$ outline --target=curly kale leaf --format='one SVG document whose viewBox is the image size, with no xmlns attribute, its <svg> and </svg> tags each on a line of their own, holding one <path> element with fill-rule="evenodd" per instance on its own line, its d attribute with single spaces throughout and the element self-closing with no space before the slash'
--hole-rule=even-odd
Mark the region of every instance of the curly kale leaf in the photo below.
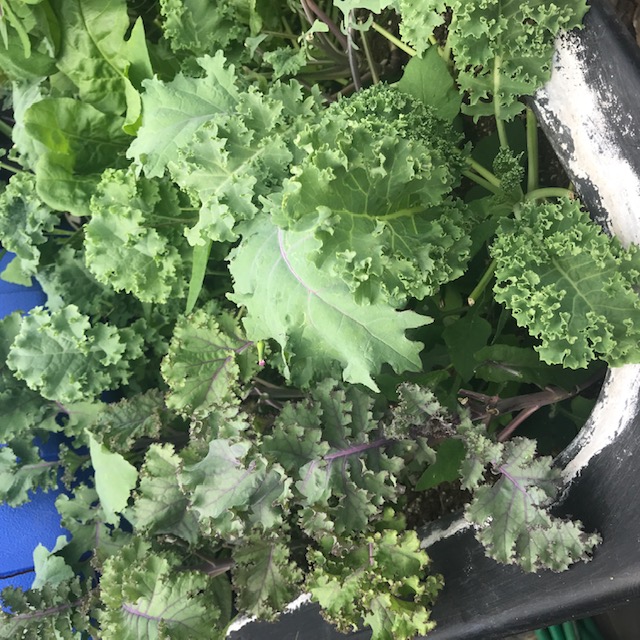
<svg viewBox="0 0 640 640">
<path fill-rule="evenodd" d="M 201 572 L 181 571 L 182 558 L 174 554 L 155 552 L 147 542 L 136 540 L 129 546 L 124 548 L 119 556 L 110 558 L 105 562 L 100 582 L 102 599 L 105 607 L 100 615 L 101 635 L 107 637 L 140 640 L 151 638 L 171 638 L 177 640 L 191 640 L 195 638 L 211 638 L 222 637 L 229 620 L 224 618 L 221 612 L 226 610 L 225 596 L 229 596 L 230 585 L 226 577 L 211 578 Z"/>
<path fill-rule="evenodd" d="M 433 294 L 440 285 L 462 275 L 471 243 L 465 227 L 463 205 L 448 195 L 458 182 L 463 155 L 457 147 L 458 137 L 446 123 L 434 117 L 430 109 L 396 88 L 377 85 L 331 106 L 318 124 L 300 136 L 300 145 L 309 151 L 302 163 L 293 167 L 294 176 L 285 182 L 283 193 L 272 198 L 272 218 L 282 228 L 312 233 L 321 244 L 310 256 L 318 268 L 344 280 L 358 303 L 390 302 L 392 306 L 400 306 L 410 296 L 420 299 Z"/>
<path fill-rule="evenodd" d="M 107 389 L 114 389 L 128 380 L 130 363 L 141 355 L 141 340 L 132 329 L 119 330 L 109 325 L 96 323 L 93 327 L 87 317 L 81 314 L 75 306 L 70 306 L 50 314 L 38 306 L 25 318 L 8 354 L 7 363 L 18 379 L 24 380 L 30 388 L 39 391 L 43 397 L 65 404 L 95 397 Z"/>
<path fill-rule="evenodd" d="M 235 303 L 246 307 L 247 314 L 243 321 L 247 337 L 253 341 L 274 339 L 281 345 L 285 374 L 301 384 L 306 384 L 313 378 L 339 375 L 336 362 L 344 368 L 343 377 L 345 381 L 363 384 L 377 391 L 373 377 L 384 363 L 390 364 L 397 372 L 422 369 L 419 354 L 423 344 L 407 340 L 405 330 L 428 324 L 432 319 L 409 311 L 397 312 L 385 303 L 358 306 L 347 286 L 325 271 L 318 269 L 307 257 L 318 249 L 319 242 L 308 233 L 285 231 L 274 226 L 267 217 L 259 217 L 243 229 L 243 241 L 230 255 L 229 268 L 234 279 L 234 293 L 229 296 Z"/>
<path fill-rule="evenodd" d="M 357 631 L 362 621 L 373 629 L 372 640 L 409 640 L 417 635 L 423 636 L 436 625 L 430 618 L 431 605 L 442 586 L 441 576 L 427 576 L 425 570 L 429 562 L 428 554 L 420 549 L 420 542 L 415 532 L 398 533 L 394 530 L 386 530 L 380 533 L 349 539 L 334 556 L 330 551 L 312 550 L 308 555 L 312 570 L 306 581 L 306 588 L 322 607 L 322 615 L 345 633 Z"/>
<path fill-rule="evenodd" d="M 268 620 L 275 620 L 285 606 L 299 594 L 303 573 L 290 558 L 290 547 L 282 541 L 282 536 L 278 535 L 276 540 L 253 535 L 248 537 L 234 550 L 233 557 L 235 565 L 233 571 L 233 583 L 237 593 L 236 605 L 240 611 Z"/>
<path fill-rule="evenodd" d="M 523 203 L 515 218 L 502 220 L 491 252 L 497 263 L 496 271 L 495 298 L 509 308 L 518 324 L 527 328 L 530 334 L 540 339 L 541 344 L 536 347 L 541 360 L 549 364 L 560 364 L 568 368 L 584 368 L 594 359 L 602 359 L 612 366 L 619 366 L 637 359 L 640 336 L 640 299 L 635 289 L 640 279 L 640 255 L 635 247 L 624 250 L 616 239 L 607 237 L 598 227 L 592 224 L 578 202 L 565 199 L 553 204 Z"/>
<path fill-rule="evenodd" d="M 505 443 L 492 442 L 486 435 L 484 426 L 474 426 L 467 418 L 459 427 L 468 452 L 461 466 L 462 486 L 474 491 L 474 499 L 466 508 L 465 517 L 476 526 L 476 537 L 484 546 L 489 556 L 503 563 L 517 564 L 527 571 L 535 571 L 546 568 L 561 572 L 577 561 L 586 560 L 600 540 L 599 534 L 586 534 L 580 521 L 566 521 L 551 515 L 549 509 L 558 495 L 560 484 L 560 470 L 552 466 L 551 457 L 535 457 L 536 441 L 524 438 L 515 438 Z M 485 478 L 486 467 L 499 479 L 492 484 Z"/>
<path fill-rule="evenodd" d="M 144 114 L 142 126 L 128 152 L 149 176 L 159 176 L 167 167 L 173 179 L 190 197 L 195 208 L 199 208 L 199 221 L 184 233 L 193 246 L 208 241 L 231 241 L 237 239 L 236 226 L 240 221 L 252 219 L 261 206 L 260 199 L 278 186 L 287 175 L 294 148 L 293 141 L 304 117 L 312 117 L 316 109 L 316 99 L 303 97 L 300 85 L 274 83 L 266 94 L 253 87 L 245 88 L 233 65 L 227 65 L 224 57 L 219 53 L 213 58 L 206 57 L 198 60 L 206 75 L 200 79 L 179 75 L 169 84 L 156 80 L 145 83 L 146 92 L 143 98 Z"/>
<path fill-rule="evenodd" d="M 250 441 L 233 442 L 223 439 L 215 439 L 210 442 L 205 457 L 192 464 L 185 464 L 180 475 L 180 482 L 184 492 L 190 497 L 191 505 L 205 526 L 209 525 L 212 533 L 231 540 L 244 532 L 245 527 L 266 530 L 279 526 L 283 522 L 284 507 L 289 501 L 291 481 L 278 464 L 269 464 L 265 457 L 254 451 Z"/>
<path fill-rule="evenodd" d="M 204 418 L 217 408 L 237 401 L 241 381 L 245 382 L 259 367 L 251 356 L 252 342 L 243 337 L 237 321 L 229 312 L 219 312 L 210 305 L 188 316 L 180 318 L 177 322 L 168 352 L 162 363 L 162 374 L 171 391 L 167 397 L 167 406 L 186 416 Z"/>
<path fill-rule="evenodd" d="M 163 19 L 162 28 L 174 52 L 188 51 L 197 56 L 216 50 L 230 50 L 234 44 L 241 47 L 248 37 L 260 32 L 263 22 L 263 17 L 259 4 L 254 1 L 220 0 L 213 4 L 207 0 L 160 0 L 160 8 Z M 268 11 L 280 16 L 280 10 L 276 11 L 271 2 Z"/>
<path fill-rule="evenodd" d="M 378 421 L 372 415 L 373 402 L 369 396 L 353 387 L 346 390 L 329 379 L 318 385 L 312 393 L 310 401 L 285 406 L 275 423 L 271 434 L 265 437 L 262 450 L 267 457 L 278 462 L 295 481 L 293 488 L 293 500 L 301 506 L 300 524 L 311 537 L 318 537 L 326 533 L 348 535 L 366 530 L 371 520 L 380 515 L 386 501 L 395 501 L 398 493 L 397 475 L 402 465 L 401 459 L 388 454 L 383 449 L 393 442 L 380 434 Z"/>
<path fill-rule="evenodd" d="M 181 213 L 177 196 L 173 188 L 168 182 L 154 181 L 143 178 L 137 179 L 131 171 L 107 169 L 104 173 L 91 202 L 91 218 L 85 229 L 85 255 L 87 266 L 98 281 L 118 291 L 131 292 L 142 301 L 165 303 L 168 299 L 184 296 L 183 267 L 180 248 L 184 251 L 186 244 L 181 238 L 181 229 L 175 232 L 167 231 L 167 220 L 179 222 Z"/>
<path fill-rule="evenodd" d="M 43 638 L 58 638 L 62 640 L 77 640 L 88 635 L 96 638 L 99 634 L 95 619 L 89 612 L 95 598 L 90 591 L 90 583 L 76 576 L 55 584 L 45 584 L 40 588 L 24 591 L 10 587 L 3 589 L 2 594 L 3 603 L 7 608 L 0 615 L 0 638 L 8 640 L 16 638 L 32 639 Z"/>
<path fill-rule="evenodd" d="M 144 463 L 140 471 L 140 480 L 133 508 L 126 513 L 138 531 L 148 534 L 172 534 L 178 536 L 190 544 L 194 544 L 199 536 L 198 519 L 189 506 L 189 499 L 181 489 L 178 480 L 178 475 L 182 461 L 174 451 L 172 446 L 167 444 L 162 445 L 152 444 L 146 454 Z"/>
<path fill-rule="evenodd" d="M 46 234 L 52 230 L 58 221 L 58 216 L 36 195 L 35 175 L 26 172 L 22 172 L 13 176 L 0 196 L 0 239 L 3 248 L 16 254 L 19 261 L 19 269 L 23 276 L 19 284 L 31 285 L 31 276 L 36 274 L 40 258 L 40 251 L 38 247 L 46 242 L 47 238 Z"/>
</svg>

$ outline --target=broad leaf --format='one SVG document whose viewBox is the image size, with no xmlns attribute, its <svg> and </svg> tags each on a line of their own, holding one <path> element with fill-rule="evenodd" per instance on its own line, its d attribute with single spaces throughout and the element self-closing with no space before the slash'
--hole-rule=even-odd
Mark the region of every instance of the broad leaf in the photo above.
<svg viewBox="0 0 640 640">
<path fill-rule="evenodd" d="M 245 231 L 243 241 L 230 257 L 230 270 L 234 279 L 233 301 L 247 307 L 247 317 L 243 320 L 248 338 L 255 341 L 273 338 L 280 344 L 287 368 L 290 359 L 293 378 L 302 383 L 335 369 L 335 360 L 344 368 L 344 381 L 363 384 L 377 391 L 373 377 L 383 364 L 390 364 L 396 371 L 419 370 L 421 366 L 419 355 L 422 345 L 408 340 L 404 335 L 406 330 L 427 324 L 432 319 L 410 312 L 397 312 L 386 304 L 356 305 L 347 286 L 313 265 L 308 256 L 318 248 L 318 243 L 307 233 L 285 232 L 272 225 L 265 216 L 254 221 Z"/>
<path fill-rule="evenodd" d="M 112 524 L 119 524 L 119 519 L 118 515 L 126 508 L 131 492 L 136 486 L 138 478 L 138 471 L 121 455 L 110 451 L 89 434 L 89 440 L 91 460 L 95 473 L 95 487 L 107 521 Z"/>
</svg>

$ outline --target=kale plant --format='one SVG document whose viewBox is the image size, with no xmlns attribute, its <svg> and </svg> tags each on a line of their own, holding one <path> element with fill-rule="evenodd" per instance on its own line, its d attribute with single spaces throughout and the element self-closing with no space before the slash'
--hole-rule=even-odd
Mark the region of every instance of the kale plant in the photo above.
<svg viewBox="0 0 640 640">
<path fill-rule="evenodd" d="M 461 495 L 460 506 L 491 558 L 529 570 L 563 570 L 589 558 L 600 537 L 550 513 L 561 486 L 552 458 L 580 426 L 604 367 L 639 361 L 638 250 L 623 248 L 593 225 L 572 190 L 541 183 L 535 119 L 522 100 L 549 77 L 553 41 L 560 30 L 578 28 L 586 9 L 584 1 L 550 2 L 351 0 L 285 2 L 72 0 L 2 1 L 0 67 L 7 104 L 0 126 L 7 151 L 0 165 L 8 177 L 0 195 L 0 242 L 14 256 L 1 277 L 16 284 L 40 283 L 47 304 L 0 320 L 1 498 L 14 507 L 29 501 L 31 489 L 67 486 L 55 503 L 70 537 L 34 551 L 35 579 L 31 590 L 5 589 L 0 638 L 224 638 L 231 621 L 246 614 L 273 621 L 288 603 L 304 593 L 320 604 L 326 618 L 346 632 L 368 624 L 376 640 L 405 640 L 432 630 L 431 607 L 442 585 L 418 536 L 429 494 L 454 485 Z M 62 436 L 59 460 L 42 465 L 37 440 Z M 540 425 L 549 425 L 565 439 L 556 441 Z"/>
</svg>

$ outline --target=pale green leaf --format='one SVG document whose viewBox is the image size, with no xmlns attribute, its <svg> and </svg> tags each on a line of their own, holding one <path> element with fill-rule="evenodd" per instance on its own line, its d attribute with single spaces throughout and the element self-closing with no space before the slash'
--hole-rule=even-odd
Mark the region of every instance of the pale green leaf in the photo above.
<svg viewBox="0 0 640 640">
<path fill-rule="evenodd" d="M 35 577 L 31 588 L 36 589 L 40 589 L 45 585 L 57 586 L 62 582 L 72 579 L 75 575 L 71 567 L 67 564 L 63 558 L 54 554 L 68 544 L 66 536 L 59 536 L 53 549 L 50 552 L 44 545 L 40 544 L 34 549 L 33 554 Z"/>
<path fill-rule="evenodd" d="M 333 369 L 335 360 L 343 367 L 344 380 L 377 389 L 373 377 L 383 364 L 390 364 L 396 371 L 419 370 L 421 366 L 419 355 L 422 345 L 406 339 L 405 330 L 429 323 L 431 319 L 409 311 L 397 312 L 385 304 L 357 305 L 346 286 L 312 264 L 307 257 L 318 248 L 318 243 L 307 233 L 286 232 L 272 225 L 266 216 L 256 220 L 246 229 L 242 243 L 230 256 L 230 270 L 234 279 L 233 301 L 247 308 L 247 316 L 243 321 L 249 340 L 275 339 L 281 346 L 285 362 L 290 360 L 293 378 L 302 383 Z"/>
<path fill-rule="evenodd" d="M 176 192 L 168 182 L 143 178 L 136 179 L 132 171 L 107 169 L 103 174 L 91 201 L 91 218 L 85 228 L 85 257 L 87 266 L 98 281 L 118 291 L 125 291 L 133 294 L 143 302 L 154 302 L 165 303 L 171 298 L 181 298 L 185 289 L 184 268 L 180 252 L 186 245 L 178 230 L 167 229 L 165 218 L 176 221 L 179 228 L 181 213 Z"/>
<path fill-rule="evenodd" d="M 95 484 L 97 493 L 107 521 L 112 524 L 119 524 L 119 514 L 126 508 L 131 492 L 135 488 L 138 478 L 138 473 L 135 467 L 125 460 L 123 456 L 117 453 L 112 453 L 95 439 L 92 434 L 88 434 L 89 440 L 91 460 L 95 473 Z"/>
<path fill-rule="evenodd" d="M 46 398 L 64 403 L 91 398 L 107 389 L 116 387 L 128 379 L 130 360 L 140 356 L 140 339 L 129 329 L 119 330 L 107 324 L 91 325 L 87 317 L 79 313 L 77 307 L 71 305 L 50 314 L 40 307 L 31 310 L 30 315 L 23 320 L 21 328 L 12 345 L 6 362 L 20 380 L 24 380 L 31 389 L 37 390 Z"/>
</svg>

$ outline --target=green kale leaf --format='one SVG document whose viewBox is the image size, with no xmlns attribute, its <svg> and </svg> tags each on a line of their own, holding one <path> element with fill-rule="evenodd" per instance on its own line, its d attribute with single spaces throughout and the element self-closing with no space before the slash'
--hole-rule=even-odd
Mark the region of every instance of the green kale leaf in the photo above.
<svg viewBox="0 0 640 640">
<path fill-rule="evenodd" d="M 98 323 L 91 325 L 88 318 L 82 315 L 74 305 L 49 314 L 40 306 L 30 311 L 30 315 L 25 318 L 8 354 L 7 363 L 17 378 L 25 381 L 30 388 L 39 391 L 44 397 L 64 404 L 95 397 L 107 389 L 112 389 L 127 381 L 131 361 L 141 356 L 141 340 L 132 329 L 119 330 L 109 325 Z"/>
<path fill-rule="evenodd" d="M 255 534 L 246 538 L 234 551 L 233 557 L 235 564 L 233 572 L 233 584 L 238 593 L 237 605 L 239 610 L 266 620 L 275 620 L 285 606 L 299 594 L 303 573 L 290 558 L 290 547 L 282 541 L 282 537 L 279 533 L 276 539 L 259 537 Z"/>
<path fill-rule="evenodd" d="M 564 199 L 554 204 L 527 202 L 521 205 L 515 218 L 503 220 L 490 250 L 497 263 L 494 291 L 496 299 L 510 309 L 517 323 L 542 342 L 536 348 L 541 360 L 549 364 L 561 364 L 567 368 L 584 368 L 593 360 L 600 358 L 613 367 L 637 360 L 640 331 L 640 299 L 635 289 L 640 281 L 640 254 L 635 247 L 624 250 L 615 238 L 608 238 L 589 218 L 578 202 Z"/>
<path fill-rule="evenodd" d="M 215 307 L 208 306 L 178 320 L 168 352 L 162 363 L 162 374 L 171 391 L 166 398 L 167 406 L 185 415 L 202 419 L 217 407 L 222 407 L 225 403 L 237 401 L 241 382 L 246 381 L 258 368 L 257 362 L 251 356 L 252 342 L 243 337 L 237 320 L 227 311 L 214 313 Z"/>
<path fill-rule="evenodd" d="M 235 303 L 246 307 L 247 314 L 243 321 L 247 336 L 251 341 L 275 339 L 282 349 L 285 372 L 300 384 L 308 383 L 311 379 L 336 373 L 336 361 L 344 368 L 343 377 L 345 381 L 363 384 L 376 391 L 377 386 L 372 378 L 383 364 L 390 364 L 396 371 L 421 370 L 419 353 L 423 345 L 405 338 L 405 330 L 428 324 L 432 319 L 409 311 L 398 312 L 385 303 L 358 306 L 347 286 L 325 271 L 318 269 L 307 257 L 318 250 L 320 243 L 308 233 L 282 230 L 273 225 L 267 217 L 257 218 L 244 228 L 242 242 L 230 255 L 229 268 L 234 279 L 234 293 L 229 296 Z"/>
<path fill-rule="evenodd" d="M 149 544 L 138 539 L 122 550 L 121 555 L 112 557 L 105 562 L 100 582 L 102 599 L 106 608 L 101 613 L 101 633 L 107 637 L 138 640 L 167 637 L 177 640 L 191 640 L 195 638 L 212 638 L 223 637 L 223 630 L 229 621 L 221 618 L 223 607 L 216 601 L 222 592 L 214 582 L 225 582 L 227 593 L 230 587 L 225 577 L 210 578 L 203 573 L 188 571 L 180 571 L 181 558 L 174 554 L 153 552 Z"/>
<path fill-rule="evenodd" d="M 177 195 L 171 184 L 165 181 L 136 178 L 132 171 L 107 169 L 104 173 L 90 204 L 91 218 L 85 228 L 85 257 L 87 266 L 98 281 L 116 290 L 132 293 L 143 302 L 166 302 L 171 298 L 182 297 L 185 293 L 184 269 L 181 254 L 185 252 L 186 246 L 179 229 L 171 233 L 172 226 L 167 227 L 167 219 L 171 222 L 180 221 L 181 214 Z"/>
<path fill-rule="evenodd" d="M 16 254 L 19 261 L 20 270 L 26 280 L 21 280 L 20 284 L 31 286 L 31 276 L 36 274 L 40 259 L 40 251 L 38 247 L 46 242 L 48 234 L 58 222 L 58 217 L 36 194 L 35 178 L 32 173 L 22 172 L 13 176 L 5 189 L 0 195 L 0 238 L 3 248 Z"/>
<path fill-rule="evenodd" d="M 464 487 L 473 490 L 474 498 L 465 511 L 466 518 L 476 526 L 476 537 L 484 545 L 488 555 L 502 563 L 517 564 L 527 571 L 535 571 L 546 568 L 561 572 L 577 561 L 585 561 L 601 539 L 599 535 L 586 533 L 581 522 L 563 520 L 552 515 L 549 509 L 559 492 L 561 471 L 553 466 L 551 457 L 535 457 L 536 441 L 524 438 L 515 438 L 505 443 L 492 443 L 484 433 L 485 426 L 474 426 L 467 420 L 459 427 L 468 452 L 460 468 Z M 499 479 L 493 484 L 488 483 L 483 474 L 486 466 Z"/>
<path fill-rule="evenodd" d="M 414 531 L 399 533 L 394 530 L 386 530 L 380 533 L 351 539 L 335 553 L 317 550 L 310 551 L 308 557 L 312 570 L 306 581 L 306 588 L 322 607 L 322 615 L 344 633 L 356 631 L 363 620 L 373 631 L 372 640 L 409 640 L 418 635 L 423 635 L 436 626 L 430 619 L 430 607 L 442 585 L 441 576 L 427 576 L 425 570 L 429 562 L 428 554 L 420 549 L 420 541 Z"/>
<path fill-rule="evenodd" d="M 392 86 L 376 85 L 330 107 L 319 123 L 302 134 L 298 143 L 309 152 L 302 162 L 292 168 L 294 176 L 285 182 L 283 193 L 273 198 L 272 216 L 276 223 L 286 229 L 312 232 L 321 244 L 310 256 L 319 268 L 342 279 L 353 293 L 357 302 L 366 304 L 389 301 L 393 307 L 405 303 L 409 296 L 421 299 L 434 293 L 440 285 L 462 275 L 471 243 L 465 226 L 464 206 L 449 195 L 459 181 L 463 155 L 457 146 L 458 137 L 445 122 L 436 118 L 428 107 Z"/>
</svg>

